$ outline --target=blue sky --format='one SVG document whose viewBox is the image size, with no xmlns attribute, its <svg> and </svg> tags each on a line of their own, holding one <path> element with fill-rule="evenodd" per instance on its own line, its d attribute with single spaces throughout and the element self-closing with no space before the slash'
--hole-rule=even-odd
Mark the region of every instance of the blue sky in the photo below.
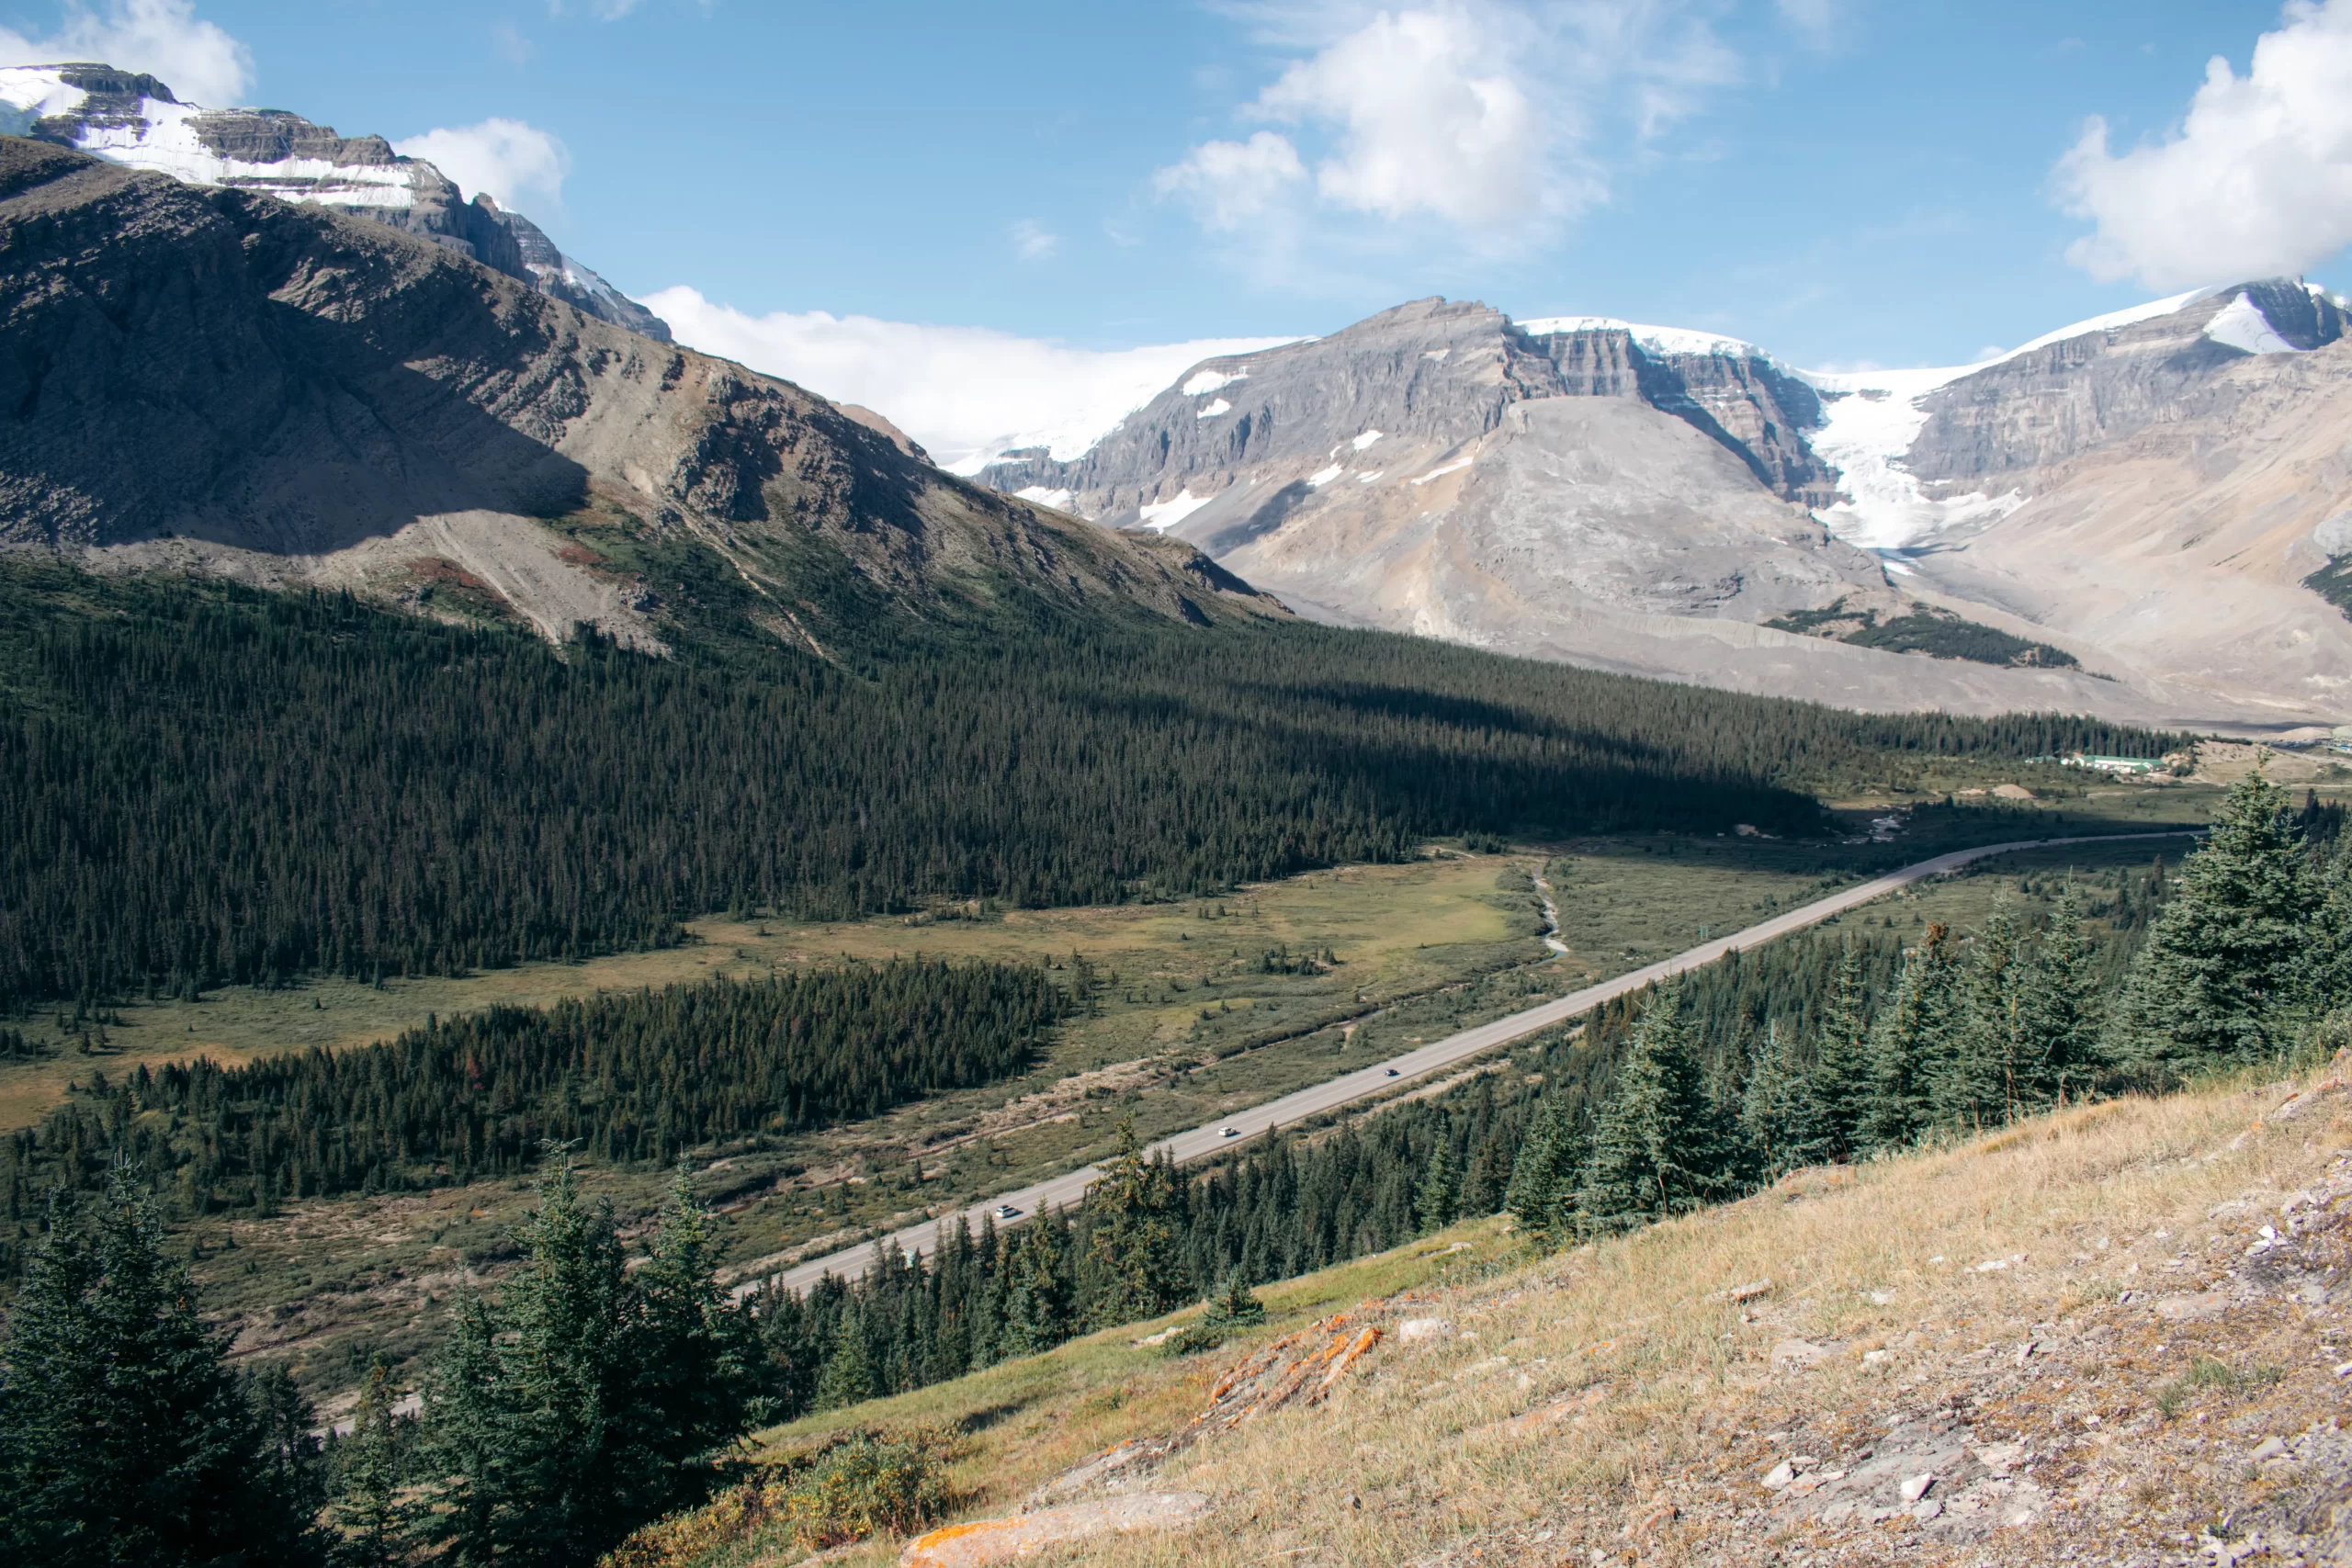
<svg viewBox="0 0 2352 1568">
<path fill-rule="evenodd" d="M 2213 240 L 2213 196 L 2260 153 L 2260 107 L 2241 104 L 2258 37 L 2279 34 L 2265 90 L 2352 100 L 2332 50 L 2352 63 L 2352 16 L 2263 1 L 1469 0 L 1422 5 L 997 3 L 757 4 L 730 0 L 100 0 L 87 7 L 0 0 L 0 20 L 29 48 L 62 39 L 146 51 L 159 74 L 243 81 L 242 98 L 394 139 L 508 119 L 557 142 L 506 140 L 512 202 L 631 294 L 685 288 L 749 319 L 814 312 L 1008 333 L 1090 352 L 1208 338 L 1318 333 L 1421 294 L 1482 299 L 1521 317 L 1590 312 L 1737 333 L 1801 366 L 1944 364 L 2189 283 L 2202 265 L 2329 268 L 2349 237 L 2303 209 L 2352 204 L 2321 146 L 2242 234 Z M 2184 125 L 2217 54 L 2235 78 L 2196 100 L 2211 126 Z M 2083 143 L 2093 116 L 2107 126 L 2106 151 Z"/>
</svg>

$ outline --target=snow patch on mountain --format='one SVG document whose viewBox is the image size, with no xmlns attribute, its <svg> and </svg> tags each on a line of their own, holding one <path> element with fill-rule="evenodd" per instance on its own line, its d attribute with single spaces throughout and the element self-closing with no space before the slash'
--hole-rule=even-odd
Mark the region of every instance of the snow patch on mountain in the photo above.
<svg viewBox="0 0 2352 1568">
<path fill-rule="evenodd" d="M 74 141 L 78 150 L 140 170 L 163 174 L 190 184 L 254 189 L 284 200 L 341 207 L 404 208 L 413 204 L 415 178 L 432 166 L 402 158 L 382 163 L 339 164 L 318 158 L 289 158 L 266 164 L 226 157 L 205 144 L 194 123 L 214 111 L 195 104 L 141 96 L 134 113 L 94 118 Z M 32 119 L 75 113 L 87 102 L 87 93 L 66 83 L 56 67 L 14 67 L 0 71 L 0 98 Z"/>
<path fill-rule="evenodd" d="M 2203 335 L 2212 341 L 2253 355 L 2289 354 L 2305 352 L 2281 336 L 2248 296 L 2241 294 L 2222 308 L 2206 325 Z"/>
<path fill-rule="evenodd" d="M 1165 532 L 1213 501 L 1216 496 L 1193 497 L 1187 487 L 1180 491 L 1177 496 L 1169 501 L 1144 505 L 1139 508 L 1142 525 L 1156 531 Z"/>
<path fill-rule="evenodd" d="M 1216 417 L 1230 412 L 1233 406 L 1227 399 L 1218 398 L 1198 411 L 1195 417 L 1204 420 Z"/>
<path fill-rule="evenodd" d="M 1662 354 L 1748 357 L 1764 357 L 1761 350 L 1747 341 L 1703 331 L 1638 323 L 1600 316 L 1566 316 L 1521 321 L 1515 324 L 1532 336 L 1593 331 L 1624 331 L 1645 348 Z"/>
<path fill-rule="evenodd" d="M 1182 395 L 1195 397 L 1206 395 L 1247 378 L 1249 373 L 1246 367 L 1230 372 L 1222 372 L 1212 368 L 1201 370 L 1186 380 L 1181 389 Z"/>
</svg>

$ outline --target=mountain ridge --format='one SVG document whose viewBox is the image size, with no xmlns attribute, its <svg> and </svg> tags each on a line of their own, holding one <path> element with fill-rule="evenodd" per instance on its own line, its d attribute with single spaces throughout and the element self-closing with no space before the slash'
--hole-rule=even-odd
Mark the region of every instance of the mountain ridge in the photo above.
<svg viewBox="0 0 2352 1568">
<path fill-rule="evenodd" d="M 1736 337 L 1588 316 L 1516 321 L 1484 305 L 1427 299 L 1395 308 L 1322 338 L 1201 362 L 1072 461 L 1015 452 L 979 470 L 984 483 L 1115 526 L 1174 533 L 1308 614 L 1606 668 L 1869 706 L 2067 707 L 2139 722 L 2282 726 L 2352 717 L 2352 626 L 2307 583 L 2352 543 L 2318 544 L 2334 502 L 2281 535 L 2198 557 L 2192 540 L 2231 504 L 2186 471 L 2157 492 L 2111 495 L 2104 556 L 2069 562 L 2053 540 L 2099 464 L 2162 453 L 2164 432 L 2195 421 L 2259 462 L 2259 425 L 2231 412 L 2292 382 L 2318 417 L 2342 369 L 2346 306 L 2322 289 L 2283 277 L 2202 289 L 2077 323 L 1971 366 L 1885 372 L 1804 372 Z M 1937 646 L 2019 649 L 2004 668 L 1871 649 L 1856 627 L 1908 616 L 1958 616 L 1996 629 Z M 2258 502 L 2273 512 L 2342 494 L 2313 448 L 2301 491 L 2272 483 Z M 2039 590 L 2053 573 L 2089 579 L 2072 605 Z M 2143 611 L 2107 609 L 2128 581 Z M 1680 442 L 1664 421 L 1704 438 Z"/>
<path fill-rule="evenodd" d="M 182 101 L 158 78 L 95 62 L 0 68 L 0 133 L 28 136 L 192 183 L 258 190 L 287 200 L 332 206 L 447 245 L 605 321 L 667 343 L 668 324 L 560 250 L 538 226 L 482 193 L 468 202 L 456 184 L 427 160 L 400 153 L 381 136 L 345 137 L 283 109 L 212 109 Z"/>
</svg>

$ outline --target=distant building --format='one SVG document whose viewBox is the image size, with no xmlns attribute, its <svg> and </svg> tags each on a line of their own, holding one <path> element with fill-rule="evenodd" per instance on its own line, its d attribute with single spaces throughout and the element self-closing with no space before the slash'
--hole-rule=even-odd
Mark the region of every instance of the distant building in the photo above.
<svg viewBox="0 0 2352 1568">
<path fill-rule="evenodd" d="M 2064 759 L 2064 766 L 2086 768 L 2117 774 L 2140 774 L 2159 772 L 2165 765 L 2160 759 L 2079 753 Z"/>
</svg>

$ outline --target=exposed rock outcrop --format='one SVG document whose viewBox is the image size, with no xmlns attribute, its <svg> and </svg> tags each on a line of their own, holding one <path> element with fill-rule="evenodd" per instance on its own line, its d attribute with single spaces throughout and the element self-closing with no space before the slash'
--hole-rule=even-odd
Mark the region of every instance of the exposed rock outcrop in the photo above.
<svg viewBox="0 0 2352 1568">
<path fill-rule="evenodd" d="M 290 202 L 328 206 L 441 243 L 602 319 L 666 343 L 671 335 L 666 324 L 580 263 L 562 254 L 537 226 L 481 194 L 468 203 L 457 185 L 428 161 L 400 154 L 380 136 L 345 137 L 285 110 L 213 109 L 182 102 L 157 78 L 95 62 L 0 69 L 0 132 L 38 138 L 181 180 L 262 193 Z"/>
<path fill-rule="evenodd" d="M 581 607 L 610 609 L 615 633 L 658 640 L 637 593 L 605 581 L 541 524 L 588 508 L 715 552 L 796 626 L 810 613 L 802 583 L 862 579 L 866 592 L 914 608 L 983 602 L 1013 588 L 1057 602 L 1200 620 L 1205 605 L 1265 604 L 1246 586 L 1177 542 L 1114 535 L 951 478 L 892 438 L 799 388 L 616 327 L 441 245 L 317 203 L 296 205 L 243 189 L 195 186 L 37 141 L 0 138 L 0 542 L 74 552 L 90 560 L 231 570 L 259 580 L 373 583 L 377 568 L 439 558 L 558 635 Z"/>
</svg>

